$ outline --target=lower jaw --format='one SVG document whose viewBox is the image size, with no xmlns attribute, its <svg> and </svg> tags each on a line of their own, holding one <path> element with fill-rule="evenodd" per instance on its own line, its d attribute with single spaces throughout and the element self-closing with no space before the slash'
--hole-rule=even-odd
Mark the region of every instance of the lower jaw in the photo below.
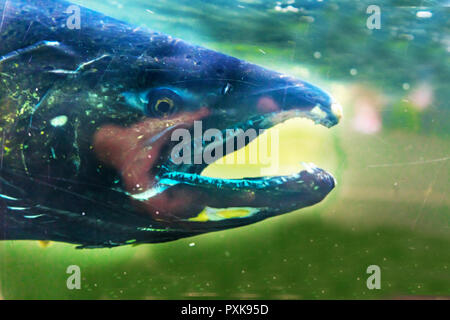
<svg viewBox="0 0 450 320">
<path fill-rule="evenodd" d="M 320 202 L 335 186 L 335 180 L 329 173 L 310 164 L 305 164 L 306 170 L 286 176 L 263 177 L 236 179 L 226 179 L 212 178 L 193 174 L 178 172 L 169 172 L 162 175 L 153 190 L 154 194 L 145 194 L 149 198 L 133 196 L 136 200 L 141 200 L 148 211 L 158 206 L 163 207 L 157 214 L 156 219 L 171 221 L 188 221 L 197 222 L 231 220 L 246 218 L 257 215 L 276 215 L 293 211 Z"/>
<path fill-rule="evenodd" d="M 300 184 L 303 183 L 302 176 L 308 175 L 319 175 L 323 178 L 328 178 L 330 184 L 335 184 L 335 180 L 331 174 L 322 169 L 318 168 L 313 163 L 302 163 L 306 170 L 288 175 L 278 176 L 268 176 L 248 178 L 234 179 L 215 178 L 196 174 L 181 172 L 172 172 L 164 173 L 161 177 L 161 181 L 168 180 L 175 184 L 181 183 L 200 186 L 206 188 L 214 187 L 230 189 L 238 189 L 243 191 L 248 190 L 262 190 L 266 189 L 277 188 L 291 182 Z"/>
</svg>

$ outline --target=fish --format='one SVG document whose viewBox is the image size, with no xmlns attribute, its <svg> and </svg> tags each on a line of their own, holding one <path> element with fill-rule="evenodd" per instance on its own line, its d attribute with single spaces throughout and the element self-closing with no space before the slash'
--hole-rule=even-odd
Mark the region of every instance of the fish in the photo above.
<svg viewBox="0 0 450 320">
<path fill-rule="evenodd" d="M 202 158 L 208 149 L 211 156 L 232 141 L 244 137 L 241 149 L 266 130 L 289 119 L 302 117 L 329 128 L 337 124 L 342 116 L 342 106 L 326 92 L 313 84 L 165 34 L 129 24 L 80 6 L 80 28 L 69 27 L 71 2 L 57 0 L 0 0 L 0 160 L 0 240 L 37 240 L 45 243 L 52 241 L 75 244 L 77 248 L 110 248 L 118 246 L 165 242 L 248 225 L 313 205 L 323 200 L 335 187 L 336 181 L 330 173 L 312 164 L 305 165 L 306 170 L 283 176 L 266 176 L 236 179 L 207 177 L 201 174 L 210 164 Z M 199 123 L 205 133 L 214 130 L 209 138 L 192 134 Z M 246 138 L 245 133 L 252 129 L 257 133 Z"/>
</svg>

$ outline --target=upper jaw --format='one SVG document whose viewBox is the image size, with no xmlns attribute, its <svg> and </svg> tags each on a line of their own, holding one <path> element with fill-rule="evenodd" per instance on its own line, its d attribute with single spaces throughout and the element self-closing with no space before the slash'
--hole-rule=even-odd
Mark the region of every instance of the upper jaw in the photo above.
<svg viewBox="0 0 450 320">
<path fill-rule="evenodd" d="M 221 144 L 224 152 L 223 156 L 225 156 L 229 150 L 225 147 L 227 142 L 237 136 L 228 136 L 228 132 L 238 129 L 241 134 L 250 129 L 258 136 L 264 131 L 273 127 L 290 119 L 297 118 L 303 118 L 308 119 L 319 125 L 329 128 L 337 124 L 342 116 L 342 107 L 337 103 L 332 103 L 328 108 L 324 108 L 318 104 L 314 107 L 310 109 L 293 108 L 289 110 L 279 111 L 262 114 L 254 115 L 245 120 L 231 124 L 226 127 L 220 127 L 220 123 L 224 123 L 226 119 L 220 120 L 215 120 L 222 134 L 223 139 L 215 144 Z M 167 159 L 162 166 L 162 173 L 167 172 L 182 172 L 199 174 L 211 164 L 205 162 L 194 164 L 193 160 L 189 163 L 175 164 L 171 155 L 167 155 Z M 191 128 L 192 141 L 187 142 L 191 151 L 197 150 L 201 151 L 208 145 L 212 146 L 214 143 L 206 142 L 201 137 L 194 139 L 195 134 Z M 202 129 L 205 130 L 211 129 L 214 124 L 210 123 L 207 117 L 202 120 Z M 252 141 L 246 140 L 246 144 L 240 147 L 243 147 Z M 235 149 L 230 151 L 232 152 L 239 150 Z"/>
</svg>

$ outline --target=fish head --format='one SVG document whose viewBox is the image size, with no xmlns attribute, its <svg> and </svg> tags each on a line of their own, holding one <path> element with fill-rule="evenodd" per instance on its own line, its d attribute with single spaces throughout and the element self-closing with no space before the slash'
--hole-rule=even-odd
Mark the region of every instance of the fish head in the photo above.
<svg viewBox="0 0 450 320">
<path fill-rule="evenodd" d="M 0 218 L 7 217 L 5 239 L 55 240 L 82 244 L 86 247 L 114 246 L 132 243 L 168 241 L 197 234 L 242 226 L 318 203 L 335 187 L 335 180 L 330 173 L 311 164 L 304 164 L 305 170 L 284 176 L 243 177 L 238 179 L 208 177 L 203 174 L 208 166 L 228 154 L 243 148 L 267 129 L 292 118 L 303 117 L 325 127 L 337 125 L 343 110 L 326 92 L 309 83 L 218 52 L 190 44 L 163 34 L 127 24 L 83 8 L 83 27 L 75 31 L 64 27 L 67 20 L 66 3 L 13 1 L 6 12 L 0 51 L 0 66 L 2 77 L 0 92 L 2 139 L 7 151 L 2 158 L 1 198 L 8 203 L 7 211 L 0 210 Z"/>
<path fill-rule="evenodd" d="M 120 92 L 117 92 L 120 108 L 133 114 L 133 122 L 127 121 L 127 125 L 104 123 L 95 133 L 93 145 L 95 154 L 100 161 L 121 174 L 123 187 L 137 212 L 155 221 L 179 226 L 200 232 L 219 230 L 252 223 L 273 216 L 293 211 L 319 202 L 335 187 L 335 181 L 331 174 L 312 165 L 305 165 L 306 169 L 293 175 L 234 179 L 205 177 L 201 174 L 209 165 L 231 152 L 244 147 L 264 131 L 286 120 L 299 117 L 309 118 L 319 125 L 330 127 L 338 123 L 342 115 L 342 109 L 326 92 L 311 84 L 217 52 L 188 44 L 179 40 L 169 41 L 165 37 L 162 44 L 141 55 L 124 69 L 121 78 Z M 234 143 L 234 148 L 226 148 Z"/>
</svg>

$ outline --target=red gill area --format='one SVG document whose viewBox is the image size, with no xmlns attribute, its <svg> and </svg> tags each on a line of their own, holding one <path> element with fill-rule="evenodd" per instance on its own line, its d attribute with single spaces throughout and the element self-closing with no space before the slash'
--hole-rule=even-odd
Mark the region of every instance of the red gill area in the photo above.
<svg viewBox="0 0 450 320">
<path fill-rule="evenodd" d="M 152 118 L 146 119 L 129 127 L 125 127 L 114 125 L 105 125 L 95 133 L 93 145 L 95 154 L 101 162 L 115 169 L 121 174 L 124 187 L 126 191 L 133 195 L 142 193 L 152 188 L 156 184 L 155 175 L 152 170 L 159 158 L 164 145 L 169 142 L 172 132 L 179 128 L 190 128 L 196 120 L 201 120 L 210 113 L 205 107 L 195 112 L 178 114 L 174 116 L 163 118 Z M 189 217 L 201 210 L 200 199 L 195 199 L 202 195 L 196 194 L 193 189 L 187 186 L 181 187 L 175 186 L 170 189 L 146 200 L 132 200 L 139 211 L 151 216 L 155 219 L 165 221 Z"/>
</svg>

